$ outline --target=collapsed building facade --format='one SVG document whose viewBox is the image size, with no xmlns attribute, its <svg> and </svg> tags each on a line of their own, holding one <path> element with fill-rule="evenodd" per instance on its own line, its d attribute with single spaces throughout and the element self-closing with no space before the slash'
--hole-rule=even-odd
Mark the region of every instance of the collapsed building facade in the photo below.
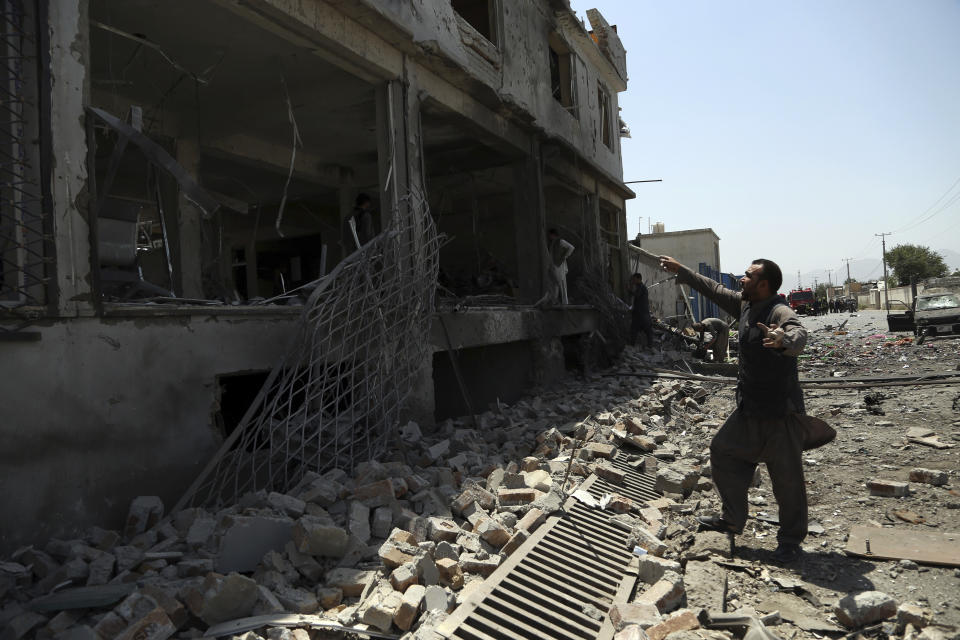
<svg viewBox="0 0 960 640">
<path fill-rule="evenodd" d="M 502 399 L 508 401 L 530 385 L 557 379 L 582 340 L 601 326 L 597 309 L 587 304 L 598 282 L 623 297 L 627 270 L 625 200 L 634 196 L 622 180 L 617 94 L 626 89 L 625 53 L 614 28 L 592 10 L 589 30 L 563 0 L 516 3 L 488 0 L 378 1 L 196 0 L 2 0 L 0 36 L 5 46 L 3 200 L 0 206 L 0 319 L 5 497 L 4 547 L 120 517 L 136 494 L 157 494 L 171 501 L 183 492 L 242 417 L 288 343 L 302 311 L 291 292 L 329 272 L 354 249 L 344 228 L 359 193 L 370 194 L 381 230 L 404 211 L 404 196 L 421 193 L 444 244 L 439 252 L 439 303 L 429 335 L 430 353 L 418 367 L 406 413 L 424 424 Z M 571 303 L 561 308 L 536 308 L 548 287 L 546 231 L 552 227 L 577 248 L 570 260 Z"/>
</svg>

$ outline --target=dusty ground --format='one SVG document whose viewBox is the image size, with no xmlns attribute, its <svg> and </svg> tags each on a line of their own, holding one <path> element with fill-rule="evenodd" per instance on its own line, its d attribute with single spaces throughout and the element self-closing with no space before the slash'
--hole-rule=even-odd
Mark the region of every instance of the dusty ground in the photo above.
<svg viewBox="0 0 960 640">
<path fill-rule="evenodd" d="M 790 572 L 823 603 L 822 611 L 849 591 L 879 590 L 894 596 L 898 602 L 917 601 L 928 604 L 939 623 L 960 627 L 960 569 L 888 561 L 872 561 L 846 555 L 843 548 L 852 525 L 892 527 L 906 538 L 914 531 L 960 532 L 960 457 L 960 383 L 951 385 L 890 387 L 879 389 L 808 390 L 805 394 L 808 413 L 826 418 L 839 432 L 834 443 L 804 455 L 812 529 L 823 532 L 809 535 L 804 545 L 805 559 L 784 569 L 771 567 L 768 572 L 774 576 Z M 853 314 L 837 314 L 802 319 L 810 334 L 807 351 L 801 362 L 801 378 L 876 376 L 951 371 L 960 369 L 960 338 L 931 340 L 922 345 L 883 346 L 890 338 L 910 335 L 887 333 L 884 314 L 875 310 Z M 911 483 L 912 495 L 902 498 L 871 497 L 864 483 L 874 478 L 907 481 L 910 469 L 918 467 L 950 471 L 950 482 L 942 487 Z M 776 526 L 753 518 L 738 541 L 738 557 L 765 563 L 775 545 Z M 757 606 L 770 595 L 769 582 L 741 572 L 730 572 L 730 591 L 742 604 Z M 713 392 L 702 410 L 719 421 L 733 409 L 732 389 L 708 384 Z M 938 450 L 905 441 L 908 427 L 929 427 L 954 448 Z M 760 488 L 750 491 L 753 515 L 768 516 L 777 511 L 767 477 Z M 884 396 L 878 407 L 885 415 L 868 412 L 864 395 L 877 392 Z M 914 525 L 893 515 L 894 511 L 912 511 L 926 521 Z M 846 319 L 846 335 L 835 335 L 836 327 Z"/>
</svg>

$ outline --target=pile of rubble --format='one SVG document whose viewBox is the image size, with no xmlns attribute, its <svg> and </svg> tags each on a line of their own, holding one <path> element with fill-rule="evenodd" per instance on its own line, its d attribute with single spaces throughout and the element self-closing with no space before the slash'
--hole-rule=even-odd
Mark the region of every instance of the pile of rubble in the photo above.
<svg viewBox="0 0 960 640">
<path fill-rule="evenodd" d="M 656 488 L 664 497 L 641 504 L 616 494 L 601 502 L 633 533 L 623 544 L 637 554 L 638 584 L 628 601 L 611 603 L 608 614 L 621 639 L 737 638 L 777 623 L 779 637 L 805 637 L 867 627 L 897 638 L 940 638 L 929 608 L 870 591 L 822 602 L 804 583 L 771 566 L 764 555 L 733 556 L 726 535 L 698 531 L 696 516 L 719 508 L 712 488 L 707 443 L 723 417 L 704 408 L 718 386 L 685 381 L 608 376 L 577 381 L 507 407 L 500 403 L 476 418 L 445 421 L 427 435 L 413 422 L 402 428 L 393 460 L 361 464 L 352 476 L 338 470 L 308 476 L 286 493 L 256 492 L 217 512 L 192 507 L 165 518 L 163 504 L 154 496 L 135 499 L 123 532 L 94 528 L 81 537 L 20 549 L 0 565 L 0 625 L 7 625 L 1 640 L 27 638 L 69 640 L 198 638 L 205 635 L 277 640 L 341 637 L 344 630 L 376 637 L 437 638 L 436 627 L 541 526 L 591 473 L 616 484 L 623 476 L 608 460 L 617 455 L 656 475 Z M 621 363 L 624 371 L 671 361 L 678 355 L 626 352 Z M 752 532 L 758 537 L 774 534 L 775 520 L 755 520 Z"/>
</svg>

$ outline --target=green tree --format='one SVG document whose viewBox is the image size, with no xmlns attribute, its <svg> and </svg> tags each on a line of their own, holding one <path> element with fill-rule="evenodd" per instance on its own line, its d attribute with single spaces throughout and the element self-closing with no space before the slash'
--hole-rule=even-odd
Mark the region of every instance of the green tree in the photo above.
<svg viewBox="0 0 960 640">
<path fill-rule="evenodd" d="M 824 282 L 817 285 L 815 292 L 815 297 L 818 299 L 825 299 L 827 296 L 827 286 Z"/>
<path fill-rule="evenodd" d="M 888 251 L 886 255 L 887 263 L 892 270 L 895 278 L 901 286 L 909 284 L 912 276 L 919 280 L 934 277 L 944 277 L 947 272 L 947 267 L 941 255 L 927 247 L 908 244 L 901 244 Z"/>
<path fill-rule="evenodd" d="M 860 282 L 855 278 L 851 277 L 845 280 L 844 282 L 845 286 L 847 284 L 856 283 Z"/>
</svg>

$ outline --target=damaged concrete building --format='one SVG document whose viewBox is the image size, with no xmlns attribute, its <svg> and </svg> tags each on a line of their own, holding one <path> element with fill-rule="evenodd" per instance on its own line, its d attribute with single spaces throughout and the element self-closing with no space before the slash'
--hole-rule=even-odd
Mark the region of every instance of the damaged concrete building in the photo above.
<svg viewBox="0 0 960 640">
<path fill-rule="evenodd" d="M 121 516 L 134 495 L 155 494 L 174 501 L 239 421 L 288 342 L 301 310 L 290 292 L 325 275 L 353 249 L 346 224 L 359 194 L 369 194 L 384 229 L 404 192 L 424 193 L 444 244 L 440 254 L 439 308 L 408 414 L 424 424 L 519 394 L 524 387 L 558 378 L 583 338 L 599 327 L 599 313 L 578 283 L 602 283 L 622 298 L 627 270 L 625 200 L 634 197 L 622 180 L 618 94 L 626 89 L 625 52 L 614 29 L 597 11 L 588 11 L 589 29 L 563 0 L 431 0 L 411 3 L 386 0 L 0 0 L 5 58 L 2 200 L 0 207 L 0 374 L 4 378 L 2 435 L 5 525 L 0 542 L 5 548 Z M 576 247 L 570 265 L 571 306 L 535 308 L 548 286 L 546 231 L 552 227 Z M 469 398 L 455 386 L 450 350 L 455 350 Z"/>
</svg>

